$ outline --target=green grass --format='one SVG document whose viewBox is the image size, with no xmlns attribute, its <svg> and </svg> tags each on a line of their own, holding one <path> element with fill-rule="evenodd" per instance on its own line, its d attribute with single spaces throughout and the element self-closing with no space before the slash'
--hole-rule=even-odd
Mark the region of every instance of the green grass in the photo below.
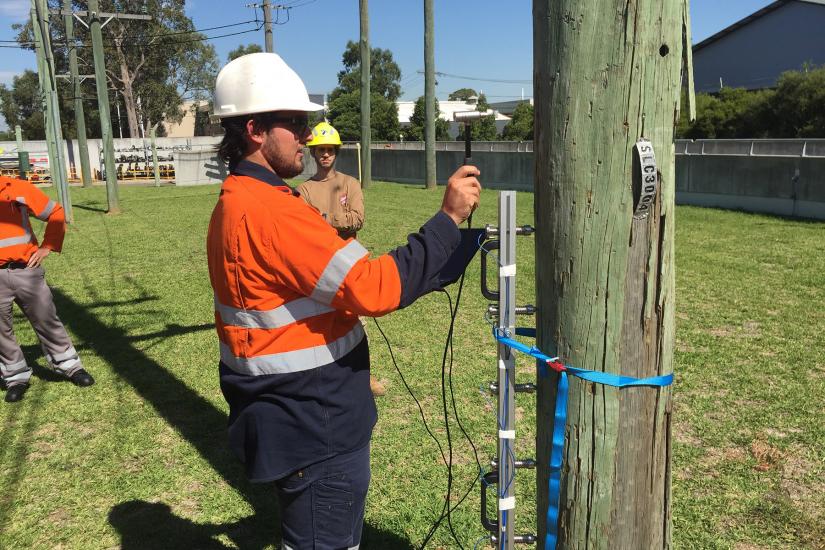
<svg viewBox="0 0 825 550">
<path fill-rule="evenodd" d="M 272 487 L 249 485 L 225 444 L 226 407 L 218 387 L 212 301 L 205 260 L 205 231 L 219 189 L 210 186 L 194 188 L 121 187 L 122 215 L 105 216 L 105 190 L 72 189 L 76 222 L 67 235 L 64 253 L 47 258 L 47 274 L 60 313 L 97 385 L 83 390 L 48 374 L 33 332 L 20 314 L 16 319 L 17 335 L 30 363 L 38 365 L 27 399 L 17 405 L 0 404 L 0 548 L 264 548 L 278 539 Z M 823 548 L 825 537 L 825 275 L 825 224 L 680 206 L 677 210 L 677 328 L 673 484 L 674 547 L 681 549 Z M 373 323 L 368 324 L 374 370 L 389 390 L 378 402 L 380 417 L 372 444 L 373 481 L 368 502 L 364 548 L 417 548 L 440 511 L 447 481 L 445 469 Z M 453 381 L 459 413 L 486 466 L 495 448 L 492 399 L 480 390 L 495 374 L 495 350 L 482 314 L 486 303 L 478 291 L 479 267 L 476 261 L 469 270 L 456 326 Z M 445 295 L 435 294 L 381 320 L 403 374 L 423 406 L 430 426 L 447 449 L 440 400 L 440 361 L 449 318 Z M 410 186 L 377 183 L 366 191 L 367 225 L 358 238 L 375 253 L 387 252 L 439 208 L 441 194 Z M 484 533 L 478 521 L 478 487 L 453 515 L 453 528 L 467 549 Z M 456 494 L 463 493 L 477 473 L 471 448 L 453 423 Z M 535 406 L 530 396 L 519 398 L 519 456 L 533 456 Z M 524 474 L 517 482 L 519 531 L 534 531 L 535 484 Z M 519 250 L 519 302 L 534 302 L 533 247 L 524 239 Z M 485 190 L 475 224 L 496 223 L 496 193 Z M 532 223 L 532 194 L 519 193 L 519 223 Z M 444 524 L 428 547 L 457 548 Z M 525 359 L 519 365 L 522 382 L 534 375 Z"/>
</svg>

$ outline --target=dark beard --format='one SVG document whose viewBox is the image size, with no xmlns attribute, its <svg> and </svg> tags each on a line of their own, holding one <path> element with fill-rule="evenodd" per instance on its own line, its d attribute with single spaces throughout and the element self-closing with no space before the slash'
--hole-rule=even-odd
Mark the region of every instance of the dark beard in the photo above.
<svg viewBox="0 0 825 550">
<path fill-rule="evenodd" d="M 292 159 L 288 159 L 274 147 L 267 145 L 261 149 L 262 154 L 274 172 L 283 179 L 287 179 L 295 177 L 302 173 L 303 169 L 303 164 Z"/>
</svg>

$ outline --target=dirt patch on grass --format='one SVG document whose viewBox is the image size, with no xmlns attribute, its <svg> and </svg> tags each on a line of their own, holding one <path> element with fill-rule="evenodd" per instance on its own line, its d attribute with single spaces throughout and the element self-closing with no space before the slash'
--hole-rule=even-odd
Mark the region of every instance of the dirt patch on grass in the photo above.
<svg viewBox="0 0 825 550">
<path fill-rule="evenodd" d="M 754 469 L 763 472 L 771 470 L 779 466 L 783 456 L 782 451 L 763 440 L 759 439 L 752 441 L 750 448 L 752 456 L 756 459 L 757 463 Z"/>
</svg>

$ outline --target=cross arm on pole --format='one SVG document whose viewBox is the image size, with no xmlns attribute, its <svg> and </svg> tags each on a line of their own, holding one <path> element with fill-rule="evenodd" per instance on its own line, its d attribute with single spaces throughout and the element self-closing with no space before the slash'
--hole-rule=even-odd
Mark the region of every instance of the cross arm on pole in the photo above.
<svg viewBox="0 0 825 550">
<path fill-rule="evenodd" d="M 137 14 L 129 14 L 117 12 L 112 13 L 108 12 L 75 11 L 59 9 L 49 9 L 51 14 L 67 16 L 68 15 L 74 15 L 83 17 L 96 16 L 99 18 L 119 19 L 153 20 L 152 16 Z"/>
</svg>

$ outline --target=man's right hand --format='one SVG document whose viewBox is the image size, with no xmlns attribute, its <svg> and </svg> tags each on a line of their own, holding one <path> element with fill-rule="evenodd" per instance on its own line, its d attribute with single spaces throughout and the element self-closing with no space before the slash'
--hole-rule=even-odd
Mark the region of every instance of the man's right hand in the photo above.
<svg viewBox="0 0 825 550">
<path fill-rule="evenodd" d="M 481 173 L 475 166 L 465 165 L 459 168 L 449 179 L 442 203 L 442 210 L 458 225 L 464 222 L 476 208 L 479 202 L 481 186 L 477 178 Z"/>
</svg>

